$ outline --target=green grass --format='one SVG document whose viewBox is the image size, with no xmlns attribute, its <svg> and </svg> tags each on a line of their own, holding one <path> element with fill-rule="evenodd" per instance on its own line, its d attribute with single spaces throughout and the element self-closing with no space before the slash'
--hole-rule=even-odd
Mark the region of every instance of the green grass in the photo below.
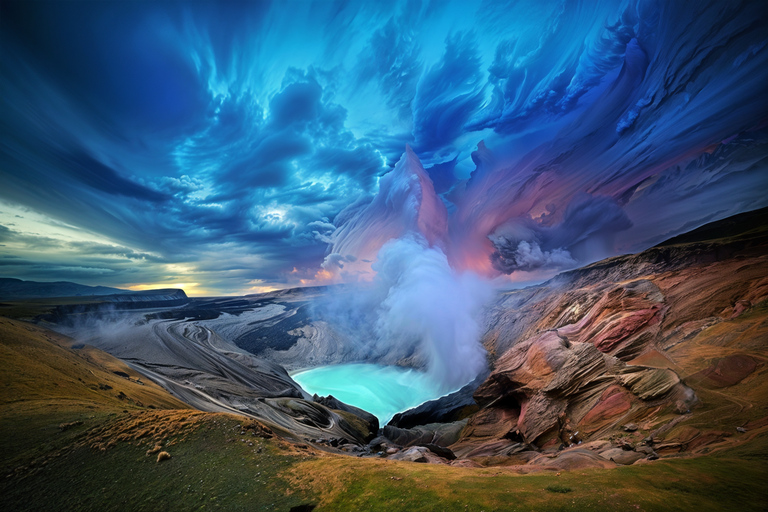
<svg viewBox="0 0 768 512">
<path fill-rule="evenodd" d="M 43 510 L 55 503 L 57 510 L 284 510 L 303 504 L 317 504 L 316 511 L 467 511 L 559 511 L 572 510 L 619 511 L 623 510 L 676 511 L 764 510 L 768 500 L 764 484 L 768 479 L 768 441 L 762 436 L 728 451 L 695 458 L 665 459 L 646 464 L 606 470 L 547 471 L 523 476 L 510 467 L 464 468 L 317 453 L 275 438 L 263 439 L 237 427 L 248 420 L 232 415 L 168 410 L 93 415 L 84 419 L 84 424 L 65 431 L 53 432 L 53 427 L 76 416 L 59 414 L 30 422 L 45 430 L 51 439 L 37 447 L 29 447 L 19 457 L 23 466 L 0 476 L 0 504 L 3 510 Z M 147 456 L 146 451 L 164 437 L 163 449 L 173 458 L 158 464 L 156 452 Z M 96 435 L 119 442 L 104 451 L 93 448 Z"/>
<path fill-rule="evenodd" d="M 96 450 L 88 446 L 80 446 L 27 469 L 21 475 L 3 479 L 0 490 L 4 510 L 45 510 L 56 504 L 56 510 L 129 510 L 133 511 L 150 510 L 288 510 L 293 506 L 311 502 L 312 493 L 293 491 L 280 474 L 303 457 L 282 443 L 249 435 L 241 436 L 237 418 L 225 415 L 208 415 L 186 439 L 165 447 L 173 458 L 157 463 L 157 454 L 145 455 L 154 442 L 148 439 L 139 447 L 136 440 L 121 442 L 105 451 Z"/>
<path fill-rule="evenodd" d="M 550 485 L 545 488 L 547 491 L 557 493 L 568 493 L 573 491 L 573 489 L 569 487 L 555 484 L 556 485 Z"/>
<path fill-rule="evenodd" d="M 465 468 L 330 455 L 311 451 L 283 441 L 239 433 L 238 424 L 247 420 L 233 415 L 194 412 L 156 386 L 119 377 L 113 371 L 132 372 L 126 365 L 94 349 L 73 350 L 57 335 L 28 324 L 0 319 L 0 422 L 0 510 L 96 510 L 100 511 L 281 510 L 304 504 L 317 504 L 316 511 L 583 511 L 763 511 L 768 509 L 768 436 L 755 427 L 720 450 L 697 458 L 673 458 L 608 470 L 545 471 L 528 475 L 519 475 L 513 467 Z M 762 418 L 766 414 L 762 373 L 751 380 L 727 390 L 703 392 L 700 414 L 709 426 L 733 430 L 736 422 Z M 172 458 L 158 464 L 156 454 L 145 454 L 159 439 Z M 732 401 L 722 402 L 724 394 L 755 404 L 734 416 Z M 749 313 L 727 325 L 748 321 L 761 325 Z M 59 424 L 81 421 L 81 425 L 62 431 Z M 117 391 L 123 391 L 134 401 L 116 399 Z M 112 389 L 104 390 L 98 384 L 109 384 Z"/>
<path fill-rule="evenodd" d="M 623 510 L 712 512 L 726 510 L 753 511 L 765 510 L 768 498 L 764 483 L 768 478 L 768 466 L 762 461 L 712 455 L 691 459 L 664 460 L 638 466 L 629 466 L 608 470 L 580 470 L 519 475 L 506 468 L 475 469 L 354 459 L 338 460 L 317 460 L 299 464 L 293 473 L 322 495 L 320 510 L 413 511 L 459 511 L 466 510 L 505 511 L 540 511 L 579 510 L 612 511 Z"/>
<path fill-rule="evenodd" d="M 87 296 L 88 297 L 78 296 L 74 297 L 44 298 L 25 299 L 7 300 L 0 302 L 0 315 L 13 319 L 30 320 L 40 315 L 51 313 L 58 306 L 65 305 L 82 305 L 100 303 L 104 302 L 103 298 Z"/>
</svg>

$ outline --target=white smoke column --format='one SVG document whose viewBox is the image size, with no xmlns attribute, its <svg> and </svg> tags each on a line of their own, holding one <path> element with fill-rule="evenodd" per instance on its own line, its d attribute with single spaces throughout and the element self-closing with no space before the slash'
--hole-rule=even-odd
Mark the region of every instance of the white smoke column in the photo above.
<svg viewBox="0 0 768 512">
<path fill-rule="evenodd" d="M 485 351 L 479 341 L 481 333 L 477 318 L 484 303 L 491 298 L 492 288 L 488 282 L 471 273 L 458 274 L 450 267 L 447 257 L 439 247 L 429 245 L 423 237 L 417 234 L 411 234 L 390 241 L 383 246 L 373 267 L 377 272 L 376 284 L 387 289 L 386 297 L 380 305 L 375 328 L 379 345 L 407 346 L 415 344 L 427 363 L 427 371 L 444 392 L 455 390 L 472 380 L 486 367 Z"/>
<path fill-rule="evenodd" d="M 426 368 L 428 373 L 443 392 L 453 391 L 474 379 L 486 366 L 485 351 L 480 343 L 481 331 L 477 320 L 482 306 L 491 297 L 492 289 L 489 283 L 470 273 L 459 273 L 451 267 L 446 252 L 451 246 L 448 230 L 449 215 L 444 203 L 436 193 L 430 177 L 411 148 L 407 146 L 405 152 L 392 171 L 381 178 L 378 192 L 372 199 L 353 204 L 337 216 L 330 250 L 324 268 L 350 280 L 360 279 L 354 292 L 346 292 L 318 307 L 323 315 L 352 338 L 358 357 L 391 364 L 399 362 Z M 372 339 L 360 337 L 360 333 L 372 330 L 375 335 Z"/>
</svg>

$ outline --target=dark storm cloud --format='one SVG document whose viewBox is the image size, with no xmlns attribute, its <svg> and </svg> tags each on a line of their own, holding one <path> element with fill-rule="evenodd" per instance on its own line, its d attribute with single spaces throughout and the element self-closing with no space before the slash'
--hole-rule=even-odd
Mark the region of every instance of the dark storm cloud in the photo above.
<svg viewBox="0 0 768 512">
<path fill-rule="evenodd" d="M 483 76 L 480 69 L 480 58 L 477 51 L 475 35 L 468 33 L 457 33 L 448 38 L 445 44 L 445 52 L 441 62 L 431 68 L 420 81 L 414 101 L 413 110 L 415 143 L 417 151 L 429 154 L 450 144 L 463 133 L 465 124 L 483 102 Z"/>
<path fill-rule="evenodd" d="M 140 185 L 123 177 L 113 169 L 80 150 L 75 150 L 70 152 L 53 155 L 51 166 L 66 173 L 74 180 L 85 186 L 93 188 L 111 195 L 117 195 L 129 197 L 148 202 L 160 202 L 168 200 L 168 196 Z"/>
<path fill-rule="evenodd" d="M 388 107 L 396 110 L 401 118 L 411 117 L 411 105 L 423 67 L 420 57 L 421 49 L 414 35 L 413 23 L 415 21 L 405 14 L 397 18 L 391 17 L 386 24 L 372 35 L 367 48 L 361 53 L 358 69 L 360 83 L 375 78 L 381 91 L 385 95 Z"/>
<path fill-rule="evenodd" d="M 508 273 L 520 270 L 529 271 L 542 268 L 557 269 L 574 267 L 578 262 L 591 261 L 611 254 L 616 234 L 632 227 L 632 223 L 628 216 L 616 202 L 607 197 L 595 197 L 584 194 L 577 194 L 573 199 L 558 222 L 552 225 L 545 224 L 546 218 L 537 222 L 527 218 L 515 219 L 500 227 L 490 237 L 496 250 L 491 256 L 491 261 L 497 270 Z"/>
<path fill-rule="evenodd" d="M 205 107 L 206 98 L 198 88 L 189 86 L 198 80 L 191 60 L 168 44 L 169 32 L 157 29 L 160 22 L 175 27 L 181 23 L 181 12 L 168 3 L 142 4 L 131 2 L 90 2 L 77 5 L 66 2 L 5 2 L 3 8 L 4 26 L 14 38 L 5 42 L 45 72 L 48 81 L 79 101 L 79 107 L 97 117 L 109 111 L 109 122 L 136 125 L 154 130 L 178 127 L 179 123 L 192 121 Z"/>
<path fill-rule="evenodd" d="M 346 110 L 323 97 L 323 87 L 314 77 L 328 74 L 289 69 L 280 89 L 263 100 L 267 113 L 247 84 L 225 96 L 209 96 L 214 78 L 226 80 L 227 66 L 243 58 L 216 19 L 233 20 L 233 10 L 199 21 L 212 7 L 207 4 L 188 21 L 168 4 L 147 10 L 96 5 L 94 10 L 54 6 L 51 12 L 43 12 L 44 4 L 12 10 L 15 17 L 39 19 L 40 25 L 4 38 L 4 47 L 14 47 L 13 57 L 3 60 L 3 67 L 14 80 L 5 84 L 3 96 L 10 114 L 0 126 L 6 135 L 2 158 L 6 198 L 50 215 L 177 261 L 204 256 L 207 245 L 236 244 L 235 252 L 254 252 L 276 263 L 260 262 L 272 279 L 295 266 L 322 262 L 324 247 L 311 223 L 326 221 L 345 205 L 339 189 L 356 195 L 370 188 L 382 162 L 371 145 L 357 140 L 344 126 Z M 196 59 L 166 37 L 184 32 L 184 23 L 195 23 L 193 33 L 204 41 L 213 57 Z M 155 162 L 164 162 L 148 174 L 123 155 L 110 155 L 110 147 L 128 144 L 140 151 L 160 152 Z M 113 35 L 104 32 L 102 18 L 128 13 Z M 103 248 L 84 244 L 65 247 L 86 254 L 101 254 Z M 75 38 L 73 18 L 79 13 L 83 31 Z M 55 27 L 50 16 L 60 12 L 64 27 Z M 130 258 L 144 252 L 127 248 L 121 255 Z M 149 125 L 157 135 L 135 131 Z M 54 239 L 48 249 L 64 250 Z M 146 38 L 136 37 L 139 29 L 147 29 Z M 76 38 L 72 45 L 62 45 L 62 39 Z M 178 135 L 167 138 L 169 125 Z M 154 54 L 145 46 L 158 43 Z M 55 59 L 57 45 L 63 48 Z"/>
<path fill-rule="evenodd" d="M 332 232 L 355 208 L 339 215 L 350 203 L 364 204 L 376 191 L 379 178 L 394 166 L 408 143 L 416 150 L 439 193 L 450 195 L 451 213 L 462 219 L 463 244 L 472 245 L 473 232 L 483 245 L 491 235 L 498 247 L 496 265 L 505 270 L 563 267 L 608 251 L 615 236 L 626 246 L 644 242 L 712 216 L 698 210 L 702 200 L 716 211 L 732 213 L 764 204 L 764 145 L 746 136 L 738 139 L 750 152 L 721 154 L 698 169 L 674 168 L 738 134 L 754 133 L 766 117 L 765 73 L 768 44 L 764 36 L 765 14 L 760 3 L 622 1 L 576 2 L 507 1 L 375 2 L 46 2 L 32 1 L 0 3 L 0 181 L 0 205 L 5 204 L 2 256 L 22 256 L 45 281 L 45 265 L 64 273 L 83 266 L 117 286 L 128 275 L 157 279 L 190 274 L 225 291 L 249 281 L 290 282 L 319 268 Z M 500 157 L 475 173 L 469 185 L 459 180 L 474 168 L 470 153 L 482 138 Z M 36 213 L 18 227 L 9 224 L 25 209 Z M 13 252 L 44 247 L 51 255 Z M 526 223 L 535 216 L 542 226 Z"/>
<path fill-rule="evenodd" d="M 312 121 L 318 118 L 322 88 L 315 80 L 290 83 L 278 94 L 273 97 L 270 103 L 270 118 L 273 128 L 278 130 L 292 124 Z"/>
</svg>

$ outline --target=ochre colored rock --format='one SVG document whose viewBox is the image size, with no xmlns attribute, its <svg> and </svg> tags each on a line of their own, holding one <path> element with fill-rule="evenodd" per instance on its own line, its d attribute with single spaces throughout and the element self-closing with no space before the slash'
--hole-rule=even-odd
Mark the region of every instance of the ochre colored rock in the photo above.
<svg viewBox="0 0 768 512">
<path fill-rule="evenodd" d="M 543 454 L 530 461 L 530 465 L 539 465 L 552 468 L 567 470 L 591 468 L 610 468 L 615 467 L 615 464 L 590 450 L 580 449 L 573 449 L 552 457 Z"/>
<path fill-rule="evenodd" d="M 523 442 L 541 447 L 562 443 L 569 445 L 583 440 L 582 431 L 592 433 L 614 425 L 619 426 L 633 407 L 637 410 L 635 417 L 643 417 L 644 401 L 666 398 L 672 404 L 683 399 L 687 409 L 696 396 L 681 383 L 673 370 L 628 365 L 613 357 L 600 351 L 592 343 L 570 342 L 555 331 L 547 331 L 514 346 L 499 358 L 494 369 L 484 383 L 479 386 L 474 395 L 482 409 L 471 417 L 461 438 L 500 438 L 519 433 Z"/>
<path fill-rule="evenodd" d="M 600 453 L 600 456 L 621 465 L 630 465 L 641 459 L 646 458 L 646 454 L 620 448 L 613 448 Z"/>
<path fill-rule="evenodd" d="M 687 381 L 693 385 L 698 384 L 708 388 L 723 388 L 735 385 L 754 372 L 757 367 L 757 361 L 753 358 L 744 354 L 734 354 L 719 359 L 712 365 L 689 377 Z"/>
<path fill-rule="evenodd" d="M 594 432 L 604 427 L 628 411 L 631 406 L 630 395 L 619 386 L 611 386 L 605 390 L 599 401 L 595 405 L 579 423 L 579 427 L 587 432 Z"/>
<path fill-rule="evenodd" d="M 621 383 L 632 391 L 635 395 L 644 400 L 648 400 L 660 397 L 670 392 L 672 388 L 679 384 L 680 380 L 676 373 L 670 370 L 664 369 L 649 368 L 636 366 L 626 366 L 620 373 L 619 379 Z"/>
</svg>

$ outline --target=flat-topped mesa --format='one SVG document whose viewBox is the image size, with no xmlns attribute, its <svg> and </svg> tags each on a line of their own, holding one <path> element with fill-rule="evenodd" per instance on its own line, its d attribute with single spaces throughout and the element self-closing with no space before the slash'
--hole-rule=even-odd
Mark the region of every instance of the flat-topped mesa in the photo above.
<svg viewBox="0 0 768 512">
<path fill-rule="evenodd" d="M 183 289 L 159 289 L 136 292 L 129 292 L 111 295 L 99 296 L 96 302 L 92 301 L 57 306 L 49 313 L 41 315 L 36 319 L 57 323 L 73 322 L 76 316 L 83 314 L 108 312 L 118 310 L 127 310 L 151 308 L 161 308 L 182 306 L 188 303 L 189 299 Z"/>
<path fill-rule="evenodd" d="M 114 303 L 129 303 L 152 302 L 181 301 L 187 302 L 188 297 L 183 289 L 157 289 L 155 290 L 148 290 L 137 292 L 118 294 L 100 297 L 101 300 Z"/>
</svg>

